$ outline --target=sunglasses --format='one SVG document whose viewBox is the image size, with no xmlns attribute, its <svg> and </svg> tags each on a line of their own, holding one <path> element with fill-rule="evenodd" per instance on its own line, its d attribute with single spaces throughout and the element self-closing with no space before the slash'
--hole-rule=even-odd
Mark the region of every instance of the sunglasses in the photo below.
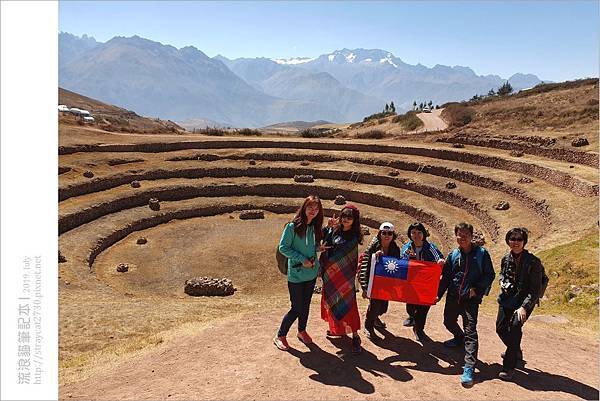
<svg viewBox="0 0 600 401">
<path fill-rule="evenodd" d="M 509 238 L 509 241 L 517 242 L 521 242 L 524 241 L 524 238 L 518 237 L 513 237 Z"/>
<path fill-rule="evenodd" d="M 388 236 L 393 236 L 394 232 L 392 231 L 381 231 L 381 235 Z"/>
</svg>

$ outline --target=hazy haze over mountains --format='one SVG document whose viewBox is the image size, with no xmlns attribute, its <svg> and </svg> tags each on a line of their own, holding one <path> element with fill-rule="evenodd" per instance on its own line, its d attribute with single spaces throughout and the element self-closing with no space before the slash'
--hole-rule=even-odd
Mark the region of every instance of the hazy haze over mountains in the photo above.
<svg viewBox="0 0 600 401">
<path fill-rule="evenodd" d="M 401 59 L 386 51 L 375 49 L 343 49 L 314 58 L 298 58 L 287 60 L 273 60 L 265 58 L 243 58 L 230 60 L 222 56 L 211 58 L 191 45 L 180 49 L 138 37 L 116 37 L 102 44 L 87 36 L 79 37 L 66 33 L 59 33 L 59 86 L 105 102 L 131 109 L 143 115 L 179 121 L 190 120 L 212 120 L 224 125 L 258 127 L 285 121 L 302 120 L 306 121 L 321 120 L 336 122 L 347 122 L 360 120 L 365 116 L 382 110 L 384 104 L 393 100 L 398 111 L 411 109 L 413 101 L 432 101 L 436 104 L 467 99 L 476 94 L 485 94 L 491 89 L 497 89 L 505 80 L 496 75 L 478 76 L 469 67 L 436 65 L 432 68 L 404 63 Z M 542 81 L 534 75 L 518 73 L 507 79 L 515 89 L 531 87 Z"/>
</svg>

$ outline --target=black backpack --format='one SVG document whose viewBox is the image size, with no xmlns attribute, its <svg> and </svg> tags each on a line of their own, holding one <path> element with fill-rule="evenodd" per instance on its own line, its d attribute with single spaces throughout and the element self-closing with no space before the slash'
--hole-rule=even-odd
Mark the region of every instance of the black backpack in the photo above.
<svg viewBox="0 0 600 401">
<path fill-rule="evenodd" d="M 288 258 L 279 251 L 279 245 L 277 245 L 276 252 L 276 260 L 278 268 L 278 269 L 282 274 L 287 276 L 288 266 Z M 285 223 L 287 224 L 283 226 L 285 230 L 285 227 L 288 223 Z M 295 236 L 295 231 L 293 231 L 294 233 L 294 238 Z"/>
<path fill-rule="evenodd" d="M 277 265 L 279 270 L 283 275 L 287 275 L 288 265 L 288 258 L 279 251 L 279 247 L 277 245 L 276 253 L 276 257 Z"/>
<path fill-rule="evenodd" d="M 544 295 L 547 288 L 549 282 L 549 278 L 546 273 L 545 268 L 541 262 L 540 260 L 540 264 L 542 271 L 542 280 L 539 293 L 537 303 L 539 307 L 540 301 L 540 300 Z M 531 272 L 531 263 L 529 263 L 529 275 Z"/>
<path fill-rule="evenodd" d="M 540 262 L 542 261 L 534 255 L 530 253 L 527 254 L 530 258 L 528 262 L 528 277 L 531 273 L 532 259 L 534 260 L 536 259 L 538 260 L 541 267 L 542 273 L 542 279 L 538 296 L 537 305 L 539 306 L 541 298 L 543 297 L 547 288 L 549 282 L 549 278 L 546 273 L 544 265 Z"/>
</svg>

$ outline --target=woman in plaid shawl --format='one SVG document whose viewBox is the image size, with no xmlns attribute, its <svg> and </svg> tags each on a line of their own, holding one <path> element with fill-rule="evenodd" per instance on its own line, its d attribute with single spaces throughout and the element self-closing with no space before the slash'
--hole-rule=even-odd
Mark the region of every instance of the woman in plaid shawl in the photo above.
<svg viewBox="0 0 600 401">
<path fill-rule="evenodd" d="M 329 323 L 329 329 L 326 334 L 331 337 L 341 337 L 352 331 L 352 352 L 359 354 L 361 350 L 359 333 L 360 327 L 360 319 L 357 304 L 355 286 L 355 278 L 357 270 L 358 254 L 358 244 L 362 244 L 363 237 L 360 224 L 360 214 L 358 208 L 353 205 L 347 205 L 342 210 L 339 219 L 333 218 L 328 220 L 328 225 L 323 230 L 324 245 L 327 251 L 322 253 L 320 259 L 321 272 L 323 283 L 322 289 L 321 312 L 321 318 Z"/>
</svg>

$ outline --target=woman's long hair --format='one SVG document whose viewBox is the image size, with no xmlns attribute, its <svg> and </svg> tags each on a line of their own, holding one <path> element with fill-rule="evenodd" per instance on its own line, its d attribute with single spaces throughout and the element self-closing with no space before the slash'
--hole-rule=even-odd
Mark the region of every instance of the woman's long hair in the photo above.
<svg viewBox="0 0 600 401">
<path fill-rule="evenodd" d="M 358 208 L 353 205 L 350 205 L 343 207 L 340 213 L 340 225 L 337 231 L 342 233 L 343 229 L 341 222 L 342 215 L 347 214 L 352 214 L 353 218 L 352 226 L 349 231 L 355 235 L 358 239 L 360 244 L 362 244 L 364 235 L 361 229 L 360 217 L 360 213 Z"/>
<path fill-rule="evenodd" d="M 309 204 L 317 204 L 319 208 L 319 212 L 312 220 L 311 224 L 314 228 L 315 240 L 318 245 L 322 238 L 322 228 L 324 215 L 321 201 L 319 197 L 315 195 L 311 195 L 304 199 L 302 206 L 298 210 L 292 222 L 294 223 L 294 230 L 297 235 L 303 238 L 306 236 L 307 225 L 307 220 L 305 211 Z"/>
</svg>

